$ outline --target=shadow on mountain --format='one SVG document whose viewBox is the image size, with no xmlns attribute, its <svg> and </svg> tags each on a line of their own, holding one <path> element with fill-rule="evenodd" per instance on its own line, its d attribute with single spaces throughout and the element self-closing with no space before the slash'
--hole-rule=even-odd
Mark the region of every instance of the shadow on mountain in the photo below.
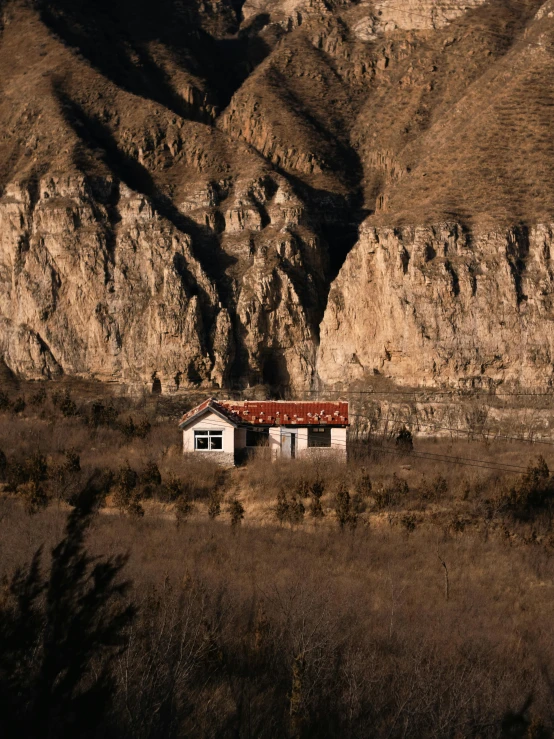
<svg viewBox="0 0 554 739">
<path fill-rule="evenodd" d="M 207 228 L 199 225 L 181 213 L 166 194 L 159 189 L 149 171 L 135 159 L 120 149 L 112 133 L 107 126 L 96 118 L 91 116 L 77 103 L 70 98 L 58 85 L 55 92 L 65 119 L 88 149 L 99 152 L 110 170 L 125 184 L 134 191 L 148 197 L 157 213 L 170 222 L 176 229 L 192 238 L 192 252 L 206 273 L 217 286 L 222 297 L 226 297 L 229 290 L 228 280 L 225 270 L 237 261 L 222 250 L 216 236 Z M 180 263 L 176 266 L 190 294 L 198 294 L 205 312 L 207 323 L 213 318 L 211 302 L 208 296 L 204 294 L 193 275 L 188 272 L 185 265 Z"/>
<path fill-rule="evenodd" d="M 82 0 L 36 0 L 42 21 L 64 43 L 73 48 L 103 75 L 119 87 L 135 95 L 158 102 L 183 118 L 208 123 L 211 118 L 202 110 L 196 110 L 181 97 L 174 87 L 169 73 L 160 67 L 152 57 L 149 46 L 153 43 L 160 44 L 170 51 L 171 56 L 178 68 L 197 79 L 201 88 L 205 87 L 211 104 L 220 109 L 225 107 L 235 91 L 269 51 L 264 42 L 256 36 L 255 26 L 238 34 L 242 3 L 229 1 L 230 19 L 221 29 L 221 38 L 203 29 L 201 11 L 192 3 L 182 4 L 164 0 L 153 3 L 146 0 L 97 0 L 93 3 Z"/>
<path fill-rule="evenodd" d="M 312 206 L 312 213 L 319 214 L 317 229 L 327 246 L 328 261 L 327 280 L 329 284 L 335 279 L 349 253 L 358 240 L 359 228 L 362 222 L 373 212 L 364 207 L 364 194 L 362 186 L 363 166 L 357 153 L 352 147 L 336 142 L 338 155 L 348 168 L 351 187 L 348 195 L 314 187 L 298 176 L 275 165 L 275 170 L 292 183 L 297 194 L 303 202 L 309 202 Z"/>
</svg>

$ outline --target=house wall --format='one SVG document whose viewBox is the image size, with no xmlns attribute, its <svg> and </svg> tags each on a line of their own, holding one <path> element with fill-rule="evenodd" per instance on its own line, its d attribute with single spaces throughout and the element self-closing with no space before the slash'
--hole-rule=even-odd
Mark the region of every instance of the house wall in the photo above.
<svg viewBox="0 0 554 739">
<path fill-rule="evenodd" d="M 299 428 L 297 435 L 297 452 L 298 456 L 302 456 L 303 452 L 308 449 L 308 428 Z"/>
<path fill-rule="evenodd" d="M 332 455 L 338 459 L 346 461 L 347 454 L 346 447 L 347 429 L 331 427 L 331 448 L 308 448 L 308 428 L 305 427 L 296 429 L 297 433 L 296 438 L 296 455 L 298 458 L 303 457 L 328 457 Z M 272 459 L 276 459 L 280 456 L 281 448 L 281 427 L 273 427 L 269 429 L 269 436 L 270 454 Z"/>
<path fill-rule="evenodd" d="M 306 458 L 328 458 L 331 456 L 339 461 L 346 461 L 347 457 L 346 443 L 347 433 L 347 428 L 331 427 L 331 448 L 326 448 L 308 447 L 308 428 L 299 429 L 298 444 L 298 456 Z"/>
<path fill-rule="evenodd" d="M 192 453 L 202 459 L 211 459 L 223 465 L 234 466 L 235 462 L 235 431 L 237 431 L 234 426 L 214 413 L 209 413 L 204 415 L 195 422 L 191 423 L 187 428 L 183 430 L 183 453 Z M 223 431 L 223 449 L 220 451 L 200 451 L 194 449 L 194 431 L 200 430 L 219 430 Z"/>
<path fill-rule="evenodd" d="M 271 427 L 269 430 L 269 445 L 271 458 L 275 459 L 280 456 L 281 444 L 280 436 L 281 432 L 281 427 Z"/>
<path fill-rule="evenodd" d="M 347 432 L 347 428 L 336 428 L 332 427 L 331 430 L 331 448 L 332 448 L 344 451 L 346 455 Z"/>
</svg>

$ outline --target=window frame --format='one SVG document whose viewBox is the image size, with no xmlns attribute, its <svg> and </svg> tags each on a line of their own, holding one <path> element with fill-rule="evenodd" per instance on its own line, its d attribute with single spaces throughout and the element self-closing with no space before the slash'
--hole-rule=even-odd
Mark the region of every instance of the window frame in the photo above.
<svg viewBox="0 0 554 739">
<path fill-rule="evenodd" d="M 308 448 L 318 448 L 327 449 L 332 448 L 332 431 L 331 427 L 308 427 Z M 326 443 L 313 443 L 320 441 Z M 318 434 L 322 434 L 322 436 L 318 438 Z"/>
<path fill-rule="evenodd" d="M 222 429 L 213 430 L 201 429 L 194 429 L 194 452 L 223 452 L 223 440 L 224 430 Z M 197 443 L 199 439 L 206 439 L 208 443 L 207 448 L 199 448 Z M 221 440 L 221 446 L 218 447 L 212 446 L 212 439 Z"/>
</svg>

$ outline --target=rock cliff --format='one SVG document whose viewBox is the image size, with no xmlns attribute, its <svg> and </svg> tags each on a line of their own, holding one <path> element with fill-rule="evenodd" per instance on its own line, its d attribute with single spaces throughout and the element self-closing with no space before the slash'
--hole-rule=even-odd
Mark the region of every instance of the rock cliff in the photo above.
<svg viewBox="0 0 554 739">
<path fill-rule="evenodd" d="M 362 227 L 360 240 L 349 255 L 330 292 L 328 305 L 322 325 L 318 372 L 325 384 L 342 386 L 356 380 L 370 381 L 380 374 L 408 386 L 428 385 L 494 388 L 500 386 L 522 386 L 544 389 L 551 385 L 554 371 L 553 224 L 502 231 L 475 230 L 469 235 L 459 224 L 445 223 L 432 227 L 378 229 L 367 223 Z"/>
<path fill-rule="evenodd" d="M 66 375 L 172 391 L 187 388 L 243 387 L 263 382 L 279 393 L 363 381 L 377 372 L 401 384 L 517 383 L 531 387 L 548 386 L 552 380 L 550 252 L 554 211 L 554 150 L 552 146 L 554 2 L 534 0 L 375 0 L 191 0 L 187 2 L 114 0 L 93 5 L 82 0 L 5 0 L 0 6 L 0 370 L 36 380 Z"/>
</svg>

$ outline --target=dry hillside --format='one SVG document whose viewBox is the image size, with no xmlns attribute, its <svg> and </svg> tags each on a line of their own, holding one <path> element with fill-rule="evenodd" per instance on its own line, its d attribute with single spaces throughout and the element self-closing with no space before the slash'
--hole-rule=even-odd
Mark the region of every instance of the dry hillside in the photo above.
<svg viewBox="0 0 554 739">
<path fill-rule="evenodd" d="M 159 379 L 163 389 L 265 385 L 300 392 L 317 384 L 344 385 L 380 373 L 401 384 L 516 383 L 530 388 L 549 387 L 554 376 L 550 254 L 554 205 L 552 104 L 554 3 L 537 0 L 380 0 L 245 0 L 162 1 L 4 0 L 0 4 L 0 357 L 10 372 L 32 379 L 71 375 L 144 387 Z"/>
</svg>

